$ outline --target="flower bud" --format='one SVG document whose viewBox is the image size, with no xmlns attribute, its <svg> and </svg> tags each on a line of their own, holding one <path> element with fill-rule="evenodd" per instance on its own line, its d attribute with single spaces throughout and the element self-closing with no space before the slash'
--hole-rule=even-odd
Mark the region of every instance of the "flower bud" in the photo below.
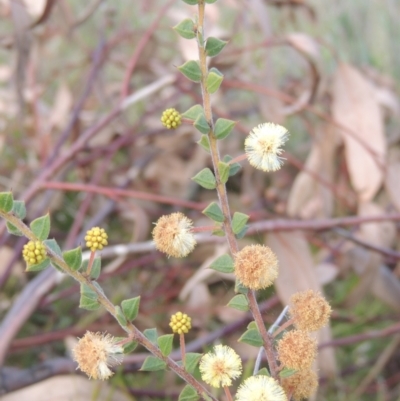
<svg viewBox="0 0 400 401">
<path fill-rule="evenodd" d="M 22 253 L 24 259 L 28 266 L 35 265 L 42 262 L 46 257 L 47 253 L 45 247 L 42 242 L 38 241 L 29 241 L 28 243 L 24 245 Z"/>
<path fill-rule="evenodd" d="M 102 250 L 104 246 L 108 245 L 108 236 L 104 229 L 98 227 L 94 227 L 86 232 L 85 241 L 86 241 L 86 245 L 93 253 L 97 250 Z"/>
<path fill-rule="evenodd" d="M 165 110 L 162 114 L 161 119 L 162 124 L 168 129 L 176 129 L 181 123 L 181 116 L 177 110 L 173 108 L 170 108 Z"/>
<path fill-rule="evenodd" d="M 170 321 L 169 325 L 174 333 L 182 334 L 184 333 L 188 333 L 192 326 L 191 325 L 191 319 L 188 315 L 181 312 L 177 312 L 176 314 L 172 315 Z"/>
</svg>

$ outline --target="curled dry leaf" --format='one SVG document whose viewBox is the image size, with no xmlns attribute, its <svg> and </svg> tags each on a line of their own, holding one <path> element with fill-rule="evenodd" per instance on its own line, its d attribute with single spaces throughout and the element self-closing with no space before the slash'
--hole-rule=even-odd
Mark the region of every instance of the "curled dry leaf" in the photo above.
<svg viewBox="0 0 400 401">
<path fill-rule="evenodd" d="M 323 292 L 316 273 L 313 259 L 307 242 L 303 233 L 299 231 L 282 233 L 272 233 L 267 236 L 267 244 L 277 255 L 279 262 L 279 273 L 278 278 L 275 283 L 276 290 L 283 304 L 288 304 L 291 296 L 293 293 L 310 289 L 317 291 Z M 318 359 L 318 365 L 321 372 L 326 375 L 334 375 L 336 371 L 336 366 L 333 348 L 324 348 L 319 352 Z M 331 337 L 331 330 L 327 326 L 325 329 L 318 332 L 318 341 L 330 341 Z"/>
<path fill-rule="evenodd" d="M 355 68 L 347 64 L 341 64 L 335 73 L 333 84 L 333 98 L 332 111 L 334 119 L 339 123 L 352 131 L 354 135 L 341 129 L 339 131 L 343 138 L 345 146 L 345 155 L 351 182 L 361 201 L 368 201 L 372 199 L 380 188 L 383 178 L 383 164 L 386 154 L 386 143 L 382 116 L 381 111 L 372 86 L 366 78 Z"/>
</svg>

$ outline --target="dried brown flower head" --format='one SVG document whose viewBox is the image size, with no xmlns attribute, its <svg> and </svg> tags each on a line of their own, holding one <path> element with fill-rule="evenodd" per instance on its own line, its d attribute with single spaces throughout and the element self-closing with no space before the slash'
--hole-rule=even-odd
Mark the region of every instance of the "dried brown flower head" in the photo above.
<svg viewBox="0 0 400 401">
<path fill-rule="evenodd" d="M 329 319 L 331 312 L 331 307 L 323 296 L 319 293 L 312 290 L 305 291 L 293 294 L 290 301 L 291 305 L 290 314 L 294 321 L 296 328 L 306 331 L 315 331 L 326 325 Z"/>
<path fill-rule="evenodd" d="M 310 368 L 316 356 L 317 350 L 317 345 L 316 340 L 310 337 L 307 332 L 299 330 L 291 330 L 293 331 L 286 332 L 278 343 L 278 358 L 283 365 L 288 368 L 298 370 L 302 370 Z"/>
<path fill-rule="evenodd" d="M 272 285 L 278 274 L 278 260 L 276 256 L 269 247 L 257 244 L 244 247 L 244 248 L 235 255 L 235 260 L 234 264 L 235 268 L 235 274 L 242 284 L 247 287 L 254 290 L 262 289 Z"/>
<path fill-rule="evenodd" d="M 109 368 L 109 366 L 114 366 L 122 362 L 123 356 L 123 348 L 120 346 L 115 344 L 115 339 L 110 334 L 94 333 L 88 331 L 79 341 L 75 348 L 73 350 L 73 356 L 78 364 L 79 369 L 86 373 L 89 377 L 94 379 L 105 380 L 112 376 L 113 372 Z"/>
<path fill-rule="evenodd" d="M 282 379 L 282 385 L 286 392 L 292 394 L 294 401 L 300 401 L 313 395 L 318 387 L 318 379 L 317 374 L 313 371 L 309 369 L 309 370 L 300 371 L 297 373 L 287 378 Z"/>
<path fill-rule="evenodd" d="M 192 220 L 191 220 L 181 213 L 178 212 L 163 216 L 158 220 L 152 233 L 155 245 L 158 250 L 170 256 L 178 258 L 185 257 L 194 249 L 196 242 L 191 231 L 193 224 Z"/>
</svg>

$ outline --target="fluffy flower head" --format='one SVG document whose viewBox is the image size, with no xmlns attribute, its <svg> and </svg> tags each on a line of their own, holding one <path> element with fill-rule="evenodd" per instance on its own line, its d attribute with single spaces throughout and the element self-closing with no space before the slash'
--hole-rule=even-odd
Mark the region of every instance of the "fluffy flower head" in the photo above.
<svg viewBox="0 0 400 401">
<path fill-rule="evenodd" d="M 309 333 L 299 330 L 291 330 L 293 331 L 286 332 L 282 338 L 278 343 L 278 358 L 283 365 L 291 369 L 300 370 L 309 369 L 314 361 L 317 351 L 317 342 L 307 334 Z"/>
<path fill-rule="evenodd" d="M 196 244 L 194 237 L 191 231 L 193 223 L 192 221 L 181 213 L 178 212 L 162 216 L 157 222 L 152 232 L 155 245 L 158 250 L 170 256 L 178 258 L 187 256 L 194 248 Z"/>
<path fill-rule="evenodd" d="M 269 247 L 256 244 L 244 247 L 243 249 L 236 254 L 234 264 L 236 277 L 240 280 L 243 285 L 251 289 L 256 290 L 265 288 L 273 284 L 278 275 L 278 261 L 276 256 Z"/>
<path fill-rule="evenodd" d="M 304 370 L 297 373 L 289 377 L 282 380 L 282 386 L 287 392 L 292 394 L 293 399 L 296 401 L 300 401 L 304 399 L 307 399 L 312 396 L 315 392 L 318 386 L 318 379 L 317 375 L 314 371 L 310 370 Z"/>
<path fill-rule="evenodd" d="M 272 123 L 264 123 L 255 127 L 249 134 L 245 141 L 245 151 L 250 164 L 257 169 L 265 171 L 274 171 L 279 170 L 284 160 L 279 156 L 282 152 L 281 146 L 287 141 L 289 135 L 287 129 L 282 126 Z"/>
<path fill-rule="evenodd" d="M 175 313 L 177 314 L 172 315 L 170 321 L 169 325 L 174 333 L 182 334 L 184 333 L 188 333 L 191 328 L 191 319 L 187 314 L 180 312 Z"/>
<path fill-rule="evenodd" d="M 331 312 L 331 307 L 323 296 L 319 293 L 313 290 L 309 290 L 293 294 L 290 301 L 291 305 L 290 314 L 294 321 L 296 328 L 306 331 L 315 331 L 326 325 L 329 319 Z"/>
<path fill-rule="evenodd" d="M 89 376 L 89 378 L 105 380 L 112 376 L 113 373 L 108 366 L 114 366 L 122 362 L 123 356 L 123 348 L 115 344 L 115 339 L 109 334 L 94 333 L 88 331 L 79 341 L 75 348 L 73 350 L 73 357 L 78 364 L 78 367 Z"/>
<path fill-rule="evenodd" d="M 85 237 L 86 245 L 93 253 L 97 250 L 102 250 L 108 243 L 108 236 L 104 229 L 102 228 L 97 227 L 93 227 L 93 228 L 87 231 Z"/>
<path fill-rule="evenodd" d="M 255 376 L 252 376 L 245 380 L 243 384 L 239 388 L 236 395 L 236 401 L 287 401 L 287 398 L 283 389 L 278 383 L 277 381 L 270 377 L 263 375 L 259 375 Z"/>
<path fill-rule="evenodd" d="M 46 257 L 46 250 L 42 242 L 38 241 L 29 241 L 28 243 L 24 245 L 22 253 L 24 259 L 28 266 L 34 265 L 43 262 Z"/>
<path fill-rule="evenodd" d="M 218 345 L 214 347 L 213 351 L 206 354 L 201 358 L 199 367 L 203 381 L 216 388 L 230 386 L 232 383 L 232 379 L 235 379 L 241 375 L 242 367 L 241 359 L 232 348 L 222 345 Z"/>
</svg>

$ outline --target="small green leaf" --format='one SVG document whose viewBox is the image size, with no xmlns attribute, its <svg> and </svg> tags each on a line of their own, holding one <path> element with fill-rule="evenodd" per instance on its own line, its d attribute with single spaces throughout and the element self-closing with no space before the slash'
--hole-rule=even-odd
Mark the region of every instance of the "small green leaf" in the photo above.
<svg viewBox="0 0 400 401">
<path fill-rule="evenodd" d="M 157 342 L 157 336 L 158 338 L 157 329 L 155 328 L 151 328 L 153 329 L 148 329 L 144 330 L 143 335 L 148 339 L 154 344 L 158 343 Z"/>
<path fill-rule="evenodd" d="M 202 114 L 200 114 L 196 119 L 193 124 L 197 130 L 201 132 L 202 134 L 206 134 L 210 131 L 210 127 L 204 115 Z"/>
<path fill-rule="evenodd" d="M 230 177 L 234 175 L 241 169 L 241 165 L 238 163 L 232 163 L 234 164 L 230 164 L 230 168 L 229 175 Z M 225 155 L 223 159 L 224 162 L 228 163 L 233 159 L 232 156 L 228 155 Z"/>
<path fill-rule="evenodd" d="M 222 183 L 226 183 L 228 181 L 230 168 L 229 164 L 219 161 L 218 164 L 218 169 L 220 176 L 221 181 Z"/>
<path fill-rule="evenodd" d="M 143 363 L 142 368 L 141 366 L 140 371 L 154 371 L 165 370 L 166 368 L 166 363 L 163 361 L 153 356 L 148 356 Z"/>
<path fill-rule="evenodd" d="M 186 385 L 181 392 L 179 396 L 178 401 L 196 401 L 200 398 L 199 397 L 195 389 L 189 385 Z"/>
<path fill-rule="evenodd" d="M 212 94 L 216 92 L 219 88 L 223 80 L 223 75 L 211 70 L 216 70 L 219 72 L 216 68 L 212 68 L 208 74 L 206 80 L 206 88 L 208 93 Z"/>
<path fill-rule="evenodd" d="M 245 295 L 241 294 L 237 294 L 239 295 L 235 295 L 229 302 L 227 306 L 231 307 L 235 309 L 243 311 L 247 311 L 249 310 L 249 306 L 248 301 Z"/>
<path fill-rule="evenodd" d="M 243 213 L 237 212 L 235 212 L 232 219 L 232 229 L 235 234 L 237 234 L 242 231 L 246 224 L 249 218 L 249 216 Z"/>
<path fill-rule="evenodd" d="M 220 118 L 216 121 L 214 129 L 214 135 L 217 139 L 221 140 L 227 137 L 231 132 L 236 122 L 228 119 Z"/>
<path fill-rule="evenodd" d="M 185 19 L 175 26 L 173 28 L 180 36 L 186 39 L 192 39 L 196 37 L 196 28 L 194 23 L 193 20 L 186 18 L 188 19 Z"/>
<path fill-rule="evenodd" d="M 188 373 L 193 374 L 202 356 L 202 354 L 196 353 L 186 353 L 185 358 L 185 368 Z"/>
<path fill-rule="evenodd" d="M 270 378 L 270 374 L 267 368 L 263 367 L 263 368 L 259 370 L 256 374 L 256 375 L 260 375 L 269 376 Z"/>
<path fill-rule="evenodd" d="M 210 145 L 209 140 L 207 135 L 203 134 L 200 139 L 200 140 L 196 142 L 205 150 L 209 153 L 210 153 Z"/>
<path fill-rule="evenodd" d="M 247 326 L 247 328 L 248 330 L 253 329 L 258 330 L 257 325 L 255 321 L 251 321 Z"/>
<path fill-rule="evenodd" d="M 204 214 L 208 217 L 212 219 L 214 221 L 221 223 L 224 221 L 224 217 L 222 212 L 218 204 L 214 202 L 213 202 L 205 208 L 202 212 Z"/>
<path fill-rule="evenodd" d="M 224 237 L 225 235 L 225 231 L 222 229 L 216 229 L 212 231 L 212 235 L 218 236 L 220 237 Z"/>
<path fill-rule="evenodd" d="M 122 301 L 121 306 L 124 313 L 128 320 L 132 321 L 137 317 L 139 309 L 140 301 L 140 296 L 137 297 Z"/>
<path fill-rule="evenodd" d="M 245 225 L 241 231 L 239 233 L 235 235 L 237 239 L 240 239 L 244 237 L 249 227 L 248 225 Z"/>
<path fill-rule="evenodd" d="M 101 259 L 100 257 L 96 257 L 93 262 L 92 267 L 90 272 L 90 276 L 93 280 L 97 280 L 101 273 Z M 84 271 L 87 271 L 87 267 L 86 265 L 86 270 Z"/>
<path fill-rule="evenodd" d="M 11 211 L 13 208 L 13 196 L 11 192 L 1 192 L 0 195 L 0 210 L 1 210 L 7 213 Z"/>
<path fill-rule="evenodd" d="M 209 189 L 215 189 L 216 187 L 216 180 L 214 175 L 212 171 L 208 168 L 205 168 L 202 170 L 191 179 L 194 181 L 204 188 Z"/>
<path fill-rule="evenodd" d="M 167 356 L 171 353 L 173 345 L 173 339 L 174 335 L 172 334 L 165 334 L 167 335 L 160 336 L 157 340 L 158 345 L 163 356 Z"/>
<path fill-rule="evenodd" d="M 53 254 L 58 256 L 62 258 L 62 252 L 58 244 L 55 239 L 51 239 L 43 241 L 43 243 Z"/>
<path fill-rule="evenodd" d="M 231 256 L 227 254 L 224 254 L 216 259 L 210 266 L 211 269 L 218 271 L 222 273 L 233 273 L 234 271 L 234 264 L 233 260 Z"/>
<path fill-rule="evenodd" d="M 261 347 L 263 344 L 262 338 L 258 330 L 254 329 L 249 329 L 251 330 L 248 330 L 240 337 L 238 341 L 244 343 L 257 347 Z"/>
<path fill-rule="evenodd" d="M 180 72 L 191 81 L 198 83 L 201 81 L 201 77 L 202 75 L 200 67 L 198 61 L 191 60 L 178 67 L 177 67 Z"/>
<path fill-rule="evenodd" d="M 75 271 L 79 270 L 82 264 L 82 250 L 80 246 L 76 248 L 68 251 L 63 252 L 63 258 L 64 260 L 71 269 Z"/>
<path fill-rule="evenodd" d="M 181 0 L 183 1 L 187 4 L 191 5 L 195 5 L 198 4 L 198 0 Z"/>
<path fill-rule="evenodd" d="M 287 378 L 291 376 L 292 376 L 298 372 L 298 371 L 294 369 L 290 369 L 285 367 L 280 371 L 279 376 L 283 378 Z"/>
<path fill-rule="evenodd" d="M 243 285 L 238 279 L 236 279 L 235 286 L 235 291 L 236 293 L 240 293 L 246 295 L 247 295 L 248 291 L 248 288 Z"/>
<path fill-rule="evenodd" d="M 212 57 L 216 56 L 220 53 L 227 43 L 227 42 L 214 37 L 210 37 L 207 39 L 206 48 L 207 56 Z"/>
<path fill-rule="evenodd" d="M 35 272 L 43 270 L 47 268 L 50 264 L 50 260 L 48 257 L 41 262 L 37 264 L 33 265 L 27 265 L 26 270 L 28 272 Z"/>
<path fill-rule="evenodd" d="M 119 306 L 115 306 L 116 316 L 118 322 L 121 326 L 122 328 L 127 327 L 127 322 L 126 318 L 124 314 Z"/>
<path fill-rule="evenodd" d="M 80 288 L 80 292 L 81 294 L 79 307 L 88 310 L 95 310 L 99 308 L 100 304 L 98 301 L 98 297 L 95 291 L 94 292 L 91 288 L 84 284 L 81 284 Z"/>
<path fill-rule="evenodd" d="M 16 227 L 7 221 L 6 224 L 7 230 L 10 234 L 18 236 L 23 236 L 23 233 Z"/>
<path fill-rule="evenodd" d="M 23 201 L 14 201 L 13 207 L 12 210 L 15 216 L 22 220 L 26 217 L 26 211 L 25 202 Z"/>
<path fill-rule="evenodd" d="M 133 341 L 129 343 L 123 345 L 124 354 L 128 354 L 132 352 L 137 348 L 138 344 L 137 342 Z"/>
<path fill-rule="evenodd" d="M 182 118 L 184 118 L 195 121 L 198 117 L 200 115 L 204 115 L 203 107 L 201 105 L 197 104 L 193 106 L 192 107 L 182 114 Z"/>
<path fill-rule="evenodd" d="M 30 227 L 35 236 L 41 241 L 45 240 L 48 236 L 50 231 L 50 217 L 48 212 L 47 214 L 32 221 L 30 225 Z"/>
</svg>

